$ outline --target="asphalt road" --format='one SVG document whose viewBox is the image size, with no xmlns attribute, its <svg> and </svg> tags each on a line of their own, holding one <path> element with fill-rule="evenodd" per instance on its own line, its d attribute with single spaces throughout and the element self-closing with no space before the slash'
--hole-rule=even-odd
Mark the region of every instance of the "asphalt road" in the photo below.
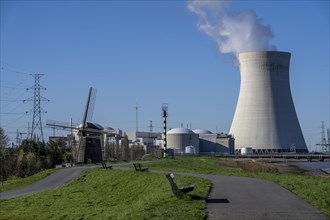
<svg viewBox="0 0 330 220">
<path fill-rule="evenodd" d="M 228 176 L 224 176 L 175 172 L 173 173 L 176 174 L 200 177 L 208 179 L 212 181 L 213 186 L 209 197 L 206 201 L 207 205 L 208 219 L 213 220 L 217 219 L 234 220 L 246 219 L 251 220 L 303 220 L 324 220 L 328 219 L 322 212 L 299 197 L 280 186 L 270 181 L 249 178 Z M 0 193 L 0 198 L 11 198 L 23 195 L 30 194 L 62 186 L 72 180 L 78 177 L 84 171 L 93 167 L 73 167 L 60 170 L 42 180 L 24 188 Z M 166 171 L 151 171 L 153 172 L 166 173 Z"/>
<path fill-rule="evenodd" d="M 0 193 L 0 198 L 3 199 L 8 198 L 12 198 L 24 195 L 37 193 L 45 190 L 52 189 L 62 186 L 74 179 L 80 176 L 82 172 L 88 169 L 93 168 L 91 167 L 73 167 L 69 168 L 61 169 L 60 170 L 52 174 L 41 180 L 36 182 L 29 186 L 22 188 L 14 190 L 6 191 Z"/>
<path fill-rule="evenodd" d="M 328 219 L 322 212 L 291 192 L 276 184 L 270 181 L 250 178 L 229 176 L 208 175 L 200 174 L 176 173 L 178 174 L 201 177 L 211 180 L 213 185 L 209 198 L 206 201 L 207 205 L 208 219 L 211 220 L 222 220 L 220 219 L 229 220 L 281 220 L 326 220 Z"/>
</svg>

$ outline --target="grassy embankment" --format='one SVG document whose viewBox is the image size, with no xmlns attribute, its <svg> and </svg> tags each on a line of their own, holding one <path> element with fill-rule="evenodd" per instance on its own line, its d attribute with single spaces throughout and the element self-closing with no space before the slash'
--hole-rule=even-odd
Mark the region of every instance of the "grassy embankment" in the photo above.
<svg viewBox="0 0 330 220">
<path fill-rule="evenodd" d="M 142 219 L 146 218 L 167 219 L 186 218 L 201 219 L 205 216 L 204 205 L 199 201 L 193 200 L 199 197 L 206 197 L 210 185 L 209 181 L 203 181 L 186 177 L 176 176 L 180 185 L 193 182 L 197 183 L 197 187 L 186 200 L 177 200 L 172 195 L 167 181 L 162 174 L 144 173 L 125 171 L 95 169 L 88 172 L 76 181 L 64 187 L 55 190 L 10 200 L 0 200 L 0 219 L 29 219 L 37 217 L 42 218 L 58 219 L 62 218 L 69 219 L 83 218 L 122 219 Z M 255 162 L 238 164 L 237 162 L 211 157 L 177 157 L 173 159 L 160 160 L 147 165 L 150 169 L 225 175 L 249 177 L 271 180 L 279 184 L 303 198 L 310 203 L 323 211 L 330 218 L 330 181 L 330 177 L 311 176 L 299 174 L 278 174 L 276 167 L 270 164 Z"/>
<path fill-rule="evenodd" d="M 0 184 L 0 192 L 10 190 L 24 187 L 30 185 L 35 182 L 46 177 L 47 176 L 59 170 L 57 169 L 53 168 L 55 169 L 50 169 L 46 170 L 34 175 L 24 178 L 18 178 L 5 181 L 3 185 Z"/>
<path fill-rule="evenodd" d="M 208 180 L 197 178 L 181 176 L 176 176 L 178 184 L 182 185 L 190 183 L 196 183 L 196 188 L 184 199 L 177 199 L 173 194 L 167 180 L 163 174 L 129 171 L 111 170 L 99 168 L 95 168 L 87 171 L 78 179 L 63 187 L 53 190 L 46 191 L 41 193 L 6 200 L 4 199 L 0 200 L 0 219 L 202 219 L 206 216 L 205 203 L 198 199 L 207 197 L 211 184 Z"/>
<path fill-rule="evenodd" d="M 184 172 L 200 173 L 221 175 L 234 176 L 250 177 L 254 178 L 270 180 L 282 186 L 292 192 L 296 194 L 324 212 L 330 218 L 330 180 L 329 176 L 314 176 L 299 174 L 278 173 L 277 169 L 274 165 L 263 163 L 253 162 L 242 164 L 236 168 L 232 161 L 224 159 L 211 157 L 176 157 L 173 159 L 167 159 L 148 164 L 148 168 L 155 170 L 164 170 Z"/>
</svg>

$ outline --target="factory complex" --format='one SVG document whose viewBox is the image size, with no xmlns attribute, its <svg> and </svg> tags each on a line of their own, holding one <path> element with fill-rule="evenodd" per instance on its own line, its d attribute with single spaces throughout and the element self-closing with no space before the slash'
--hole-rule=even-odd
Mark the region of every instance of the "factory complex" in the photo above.
<svg viewBox="0 0 330 220">
<path fill-rule="evenodd" d="M 308 153 L 308 151 L 298 119 L 291 94 L 289 77 L 290 53 L 274 51 L 241 52 L 238 57 L 241 78 L 240 89 L 236 109 L 229 133 L 224 132 L 214 133 L 208 130 L 198 129 L 193 130 L 181 127 L 167 130 L 166 122 L 168 106 L 163 104 L 162 113 L 164 125 L 163 132 L 141 131 L 127 132 L 109 127 L 103 127 L 98 124 L 89 122 L 74 131 L 72 138 L 77 142 L 79 161 L 86 163 L 88 160 L 99 161 L 103 159 L 109 150 L 114 156 L 124 141 L 129 149 L 137 146 L 147 154 L 156 151 L 162 151 L 161 155 L 218 155 L 241 154 L 262 154 L 291 152 L 296 153 Z M 83 141 L 79 140 L 83 136 Z"/>
<path fill-rule="evenodd" d="M 207 130 L 200 129 L 192 130 L 185 128 L 173 128 L 166 132 L 167 140 L 167 150 L 171 151 L 172 149 L 175 155 L 183 155 L 187 154 L 192 155 L 226 155 L 234 153 L 234 139 L 231 135 L 223 133 L 213 133 Z M 107 146 L 121 146 L 126 134 L 128 141 L 129 147 L 137 146 L 141 146 L 146 153 L 151 153 L 157 149 L 164 149 L 164 140 L 161 132 L 132 131 L 124 132 L 119 129 L 114 129 L 110 127 L 103 127 L 96 123 L 87 122 L 87 129 L 92 129 L 96 131 L 89 130 L 86 140 L 85 149 L 86 158 L 89 158 L 93 161 L 99 161 L 102 156 L 96 153 L 97 151 L 104 152 Z M 73 132 L 72 138 L 77 145 L 79 143 L 80 135 L 78 130 Z M 67 138 L 61 137 L 50 137 L 50 140 L 56 141 L 61 138 L 67 142 L 70 138 L 69 134 Z"/>
</svg>

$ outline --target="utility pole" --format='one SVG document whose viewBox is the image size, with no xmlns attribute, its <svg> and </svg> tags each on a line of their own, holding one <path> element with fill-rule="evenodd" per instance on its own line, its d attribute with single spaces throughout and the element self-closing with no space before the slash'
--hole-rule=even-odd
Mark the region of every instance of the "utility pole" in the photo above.
<svg viewBox="0 0 330 220">
<path fill-rule="evenodd" d="M 327 132 L 327 136 L 328 144 L 330 147 L 330 129 L 328 127 Z"/>
<path fill-rule="evenodd" d="M 33 115 L 31 131 L 31 140 L 33 140 L 33 137 L 36 136 L 37 140 L 42 140 L 40 141 L 44 142 L 42 125 L 41 114 L 42 113 L 47 113 L 41 107 L 41 102 L 44 101 L 48 102 L 49 100 L 45 98 L 40 95 L 41 90 L 46 90 L 46 88 L 42 87 L 40 84 L 40 78 L 44 75 L 42 74 L 32 74 L 30 75 L 34 77 L 34 86 L 27 88 L 27 92 L 28 90 L 32 90 L 35 92 L 34 93 L 33 97 L 31 97 L 25 100 L 22 101 L 24 102 L 29 101 L 33 101 L 34 106 L 33 109 Z M 41 131 L 40 132 L 39 135 L 37 134 L 37 130 Z"/>
<path fill-rule="evenodd" d="M 136 132 L 138 132 L 138 110 L 140 107 L 139 108 L 138 104 L 137 102 L 135 107 L 136 113 Z"/>
<path fill-rule="evenodd" d="M 164 126 L 163 128 L 163 132 L 164 148 L 164 155 L 162 156 L 166 157 L 167 144 L 166 133 L 167 127 L 166 129 L 167 125 L 166 120 L 168 116 L 168 105 L 167 103 L 163 103 L 162 108 L 163 125 Z"/>
<path fill-rule="evenodd" d="M 153 132 L 153 129 L 152 120 L 150 120 L 150 125 L 149 126 L 150 132 Z"/>
<path fill-rule="evenodd" d="M 18 148 L 20 143 L 18 142 L 20 142 L 19 139 L 19 131 L 17 128 L 16 135 L 16 147 Z"/>
</svg>

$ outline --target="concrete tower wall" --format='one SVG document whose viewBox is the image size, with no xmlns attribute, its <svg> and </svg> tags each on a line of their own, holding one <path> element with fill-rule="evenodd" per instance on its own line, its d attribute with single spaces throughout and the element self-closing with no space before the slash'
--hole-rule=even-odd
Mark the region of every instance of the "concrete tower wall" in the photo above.
<svg viewBox="0 0 330 220">
<path fill-rule="evenodd" d="M 239 54 L 240 70 L 241 78 L 240 91 L 236 110 L 231 127 L 230 132 L 235 138 L 235 149 L 238 150 L 244 147 L 251 147 L 256 151 L 270 151 L 281 152 L 290 151 L 290 148 L 302 152 L 308 152 L 296 113 L 291 94 L 289 76 L 290 53 L 284 52 L 266 51 L 260 52 L 247 52 Z"/>
</svg>

